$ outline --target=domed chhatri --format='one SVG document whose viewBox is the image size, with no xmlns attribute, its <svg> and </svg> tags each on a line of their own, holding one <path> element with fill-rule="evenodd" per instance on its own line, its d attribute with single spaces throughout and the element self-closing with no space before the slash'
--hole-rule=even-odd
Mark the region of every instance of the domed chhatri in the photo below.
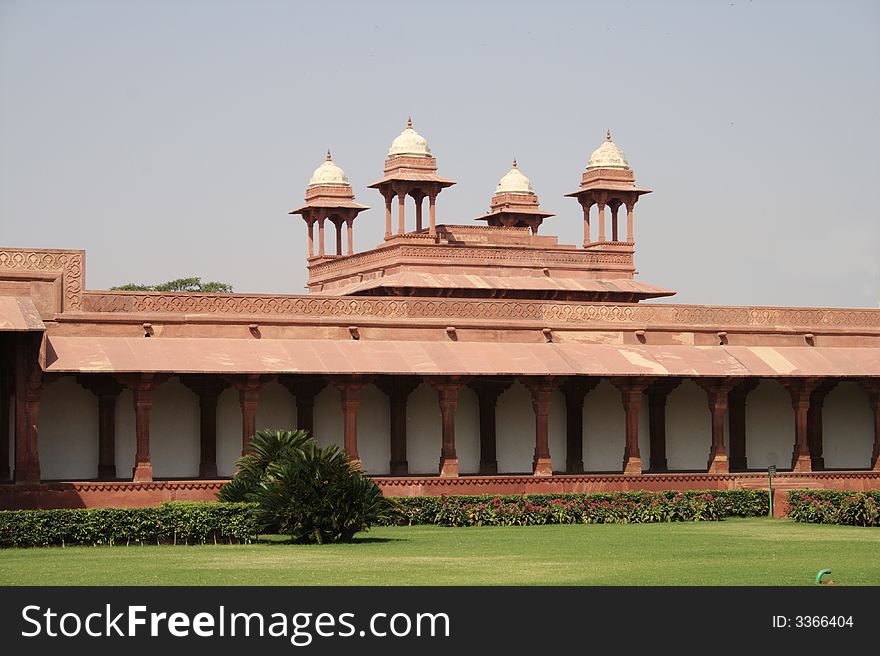
<svg viewBox="0 0 880 656">
<path fill-rule="evenodd" d="M 587 165 L 586 170 L 592 170 L 601 168 L 612 169 L 630 169 L 624 153 L 621 148 L 613 142 L 610 130 L 608 130 L 605 141 L 592 153 Z"/>
<path fill-rule="evenodd" d="M 350 186 L 349 180 L 345 174 L 344 170 L 333 162 L 330 150 L 328 149 L 325 160 L 320 166 L 315 169 L 309 181 L 309 187 L 322 186 Z"/>
<path fill-rule="evenodd" d="M 533 190 L 529 180 L 519 169 L 515 158 L 510 171 L 501 178 L 491 199 L 489 212 L 475 219 L 477 221 L 486 221 L 488 226 L 492 227 L 513 228 L 530 228 L 532 235 L 537 234 L 539 228 L 544 219 L 554 215 L 540 209 L 538 198 Z"/>
<path fill-rule="evenodd" d="M 407 120 L 407 126 L 399 136 L 394 139 L 388 152 L 389 157 L 400 155 L 419 157 L 430 157 L 431 153 L 426 139 L 419 134 L 413 129 L 413 125 L 411 117 Z"/>
<path fill-rule="evenodd" d="M 509 193 L 534 193 L 529 180 L 518 168 L 516 160 L 514 158 L 510 171 L 500 179 L 494 194 Z"/>
</svg>

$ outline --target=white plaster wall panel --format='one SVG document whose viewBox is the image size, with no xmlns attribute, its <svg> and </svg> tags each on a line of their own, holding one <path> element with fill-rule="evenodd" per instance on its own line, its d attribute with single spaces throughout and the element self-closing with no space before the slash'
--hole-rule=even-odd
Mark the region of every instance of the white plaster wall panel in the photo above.
<svg viewBox="0 0 880 656">
<path fill-rule="evenodd" d="M 553 472 L 561 472 L 565 471 L 566 457 L 566 412 L 564 395 L 557 389 L 553 393 L 551 399 L 551 406 L 549 420 L 549 445 L 551 456 L 552 466 Z"/>
<path fill-rule="evenodd" d="M 232 476 L 236 472 L 235 462 L 241 456 L 242 442 L 242 421 L 238 390 L 230 386 L 222 391 L 218 398 L 217 415 L 217 459 L 218 475 L 222 477 Z"/>
<path fill-rule="evenodd" d="M 45 387 L 42 396 L 39 417 L 39 447 L 41 478 L 49 480 L 74 480 L 93 479 L 97 478 L 98 456 L 98 416 L 97 399 L 92 393 L 78 385 L 72 376 L 65 376 L 56 382 Z"/>
<path fill-rule="evenodd" d="M 131 390 L 125 389 L 116 399 L 115 453 L 116 461 L 117 477 L 124 479 L 132 479 L 133 471 L 136 448 L 135 415 L 133 405 L 133 399 Z"/>
<path fill-rule="evenodd" d="M 313 413 L 315 437 L 319 445 L 324 446 L 330 444 L 334 444 L 344 447 L 344 419 L 341 402 L 340 393 L 337 388 L 332 385 L 327 385 L 315 398 Z"/>
<path fill-rule="evenodd" d="M 840 382 L 826 397 L 823 408 L 823 455 L 826 469 L 858 469 L 870 467 L 873 444 L 873 416 L 867 393 L 857 382 Z"/>
<path fill-rule="evenodd" d="M 666 409 L 666 447 L 668 468 L 672 471 L 706 471 L 711 443 L 711 418 L 708 407 L 707 393 L 691 380 L 685 380 L 668 395 Z"/>
<path fill-rule="evenodd" d="M 513 385 L 502 393 L 498 400 L 496 408 L 496 428 L 498 473 L 531 473 L 533 465 L 535 442 L 535 417 L 529 391 L 517 380 Z"/>
<path fill-rule="evenodd" d="M 410 474 L 438 474 L 441 448 L 441 419 L 437 393 L 428 383 L 422 383 L 409 396 L 407 406 L 407 457 Z"/>
<path fill-rule="evenodd" d="M 584 471 L 605 472 L 618 472 L 622 470 L 625 441 L 625 414 L 619 390 L 606 380 L 602 380 L 597 386 L 586 395 L 584 406 L 583 442 L 584 446 Z M 646 457 L 643 452 L 642 459 Z"/>
<path fill-rule="evenodd" d="M 361 392 L 361 401 L 358 411 L 358 450 L 363 470 L 367 473 L 373 475 L 388 474 L 390 470 L 390 426 L 389 403 L 387 395 L 380 390 L 374 385 L 365 385 Z"/>
<path fill-rule="evenodd" d="M 283 386 L 277 382 L 273 381 L 261 386 L 256 417 L 256 430 L 296 430 L 296 412 L 295 397 Z"/>
<path fill-rule="evenodd" d="M 471 474 L 478 473 L 480 456 L 479 421 L 479 402 L 476 393 L 468 387 L 463 387 L 459 392 L 459 398 L 455 418 L 455 429 L 456 453 L 459 460 L 459 468 L 460 474 Z M 438 445 L 438 459 L 439 457 L 439 443 Z"/>
<path fill-rule="evenodd" d="M 200 455 L 199 418 L 199 405 L 197 395 L 180 383 L 179 379 L 174 377 L 155 388 L 150 424 L 150 449 L 154 478 L 198 478 Z"/>
<path fill-rule="evenodd" d="M 789 394 L 776 380 L 762 380 L 757 387 L 748 394 L 746 404 L 746 449 L 747 465 L 749 469 L 765 469 L 770 465 L 776 465 L 780 470 L 790 469 L 794 440 L 794 415 Z"/>
</svg>

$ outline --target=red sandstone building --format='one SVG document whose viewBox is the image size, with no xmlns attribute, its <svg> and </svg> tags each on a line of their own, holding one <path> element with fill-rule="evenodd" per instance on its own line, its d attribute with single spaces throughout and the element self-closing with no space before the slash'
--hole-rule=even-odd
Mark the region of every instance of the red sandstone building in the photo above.
<svg viewBox="0 0 880 656">
<path fill-rule="evenodd" d="M 0 248 L 0 474 L 1 507 L 143 505 L 166 499 L 212 499 L 257 428 L 305 427 L 322 443 L 337 442 L 390 494 L 555 492 L 633 489 L 720 489 L 763 486 L 768 465 L 778 466 L 781 486 L 850 489 L 880 488 L 880 310 L 676 305 L 646 302 L 675 292 L 634 279 L 636 205 L 651 190 L 639 187 L 623 153 L 609 136 L 591 156 L 573 197 L 583 218 L 583 243 L 562 244 L 544 229 L 549 216 L 516 161 L 492 194 L 489 211 L 467 224 L 437 223 L 437 197 L 455 182 L 439 175 L 436 160 L 411 123 L 391 144 L 382 177 L 371 185 L 384 199 L 385 241 L 363 252 L 354 249 L 355 223 L 367 207 L 356 202 L 348 179 L 329 154 L 310 179 L 304 205 L 290 212 L 304 219 L 308 235 L 308 294 L 295 296 L 97 291 L 85 290 L 85 254 L 81 251 Z"/>
</svg>

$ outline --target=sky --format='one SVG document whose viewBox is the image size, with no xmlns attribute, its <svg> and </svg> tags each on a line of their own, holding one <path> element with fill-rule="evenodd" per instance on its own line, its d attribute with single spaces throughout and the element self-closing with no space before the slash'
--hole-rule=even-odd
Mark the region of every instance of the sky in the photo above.
<svg viewBox="0 0 880 656">
<path fill-rule="evenodd" d="M 495 186 L 515 156 L 551 217 L 540 230 L 573 245 L 582 240 L 581 207 L 563 195 L 576 189 L 589 156 L 610 128 L 636 174 L 637 184 L 654 189 L 635 206 L 636 263 L 639 280 L 679 291 L 669 302 L 726 305 L 878 307 L 880 299 L 880 213 L 877 209 L 880 131 L 880 2 L 804 2 L 518 2 L 369 2 L 0 0 L 0 246 L 86 249 L 88 289 L 193 276 L 231 283 L 237 292 L 304 294 L 306 254 L 305 224 L 287 212 L 301 204 L 309 177 L 329 147 L 351 181 L 358 201 L 372 207 L 354 223 L 355 250 L 373 248 L 385 233 L 382 196 L 366 186 L 380 177 L 388 147 L 411 114 L 416 130 L 427 138 L 442 176 L 459 181 L 438 197 L 438 223 L 468 223 L 486 211 Z"/>
</svg>

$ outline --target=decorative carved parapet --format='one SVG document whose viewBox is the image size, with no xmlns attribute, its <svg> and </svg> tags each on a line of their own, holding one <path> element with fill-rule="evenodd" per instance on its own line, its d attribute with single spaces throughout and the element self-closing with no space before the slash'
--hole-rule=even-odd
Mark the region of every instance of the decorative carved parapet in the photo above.
<svg viewBox="0 0 880 656">
<path fill-rule="evenodd" d="M 90 312 L 250 315 L 286 316 L 291 318 L 332 317 L 373 317 L 381 319 L 478 319 L 539 322 L 695 326 L 783 329 L 811 327 L 880 329 L 880 309 L 833 309 L 742 307 L 658 304 L 616 305 L 570 302 L 449 299 L 376 299 L 372 298 L 217 294 L 120 292 L 86 292 L 83 296 L 83 310 Z"/>
<path fill-rule="evenodd" d="M 33 272 L 41 274 L 57 273 L 61 280 L 61 306 L 58 311 L 77 311 L 81 309 L 81 301 L 84 283 L 85 251 L 75 250 L 26 249 L 3 248 L 0 252 L 0 279 L 7 272 Z"/>
</svg>

